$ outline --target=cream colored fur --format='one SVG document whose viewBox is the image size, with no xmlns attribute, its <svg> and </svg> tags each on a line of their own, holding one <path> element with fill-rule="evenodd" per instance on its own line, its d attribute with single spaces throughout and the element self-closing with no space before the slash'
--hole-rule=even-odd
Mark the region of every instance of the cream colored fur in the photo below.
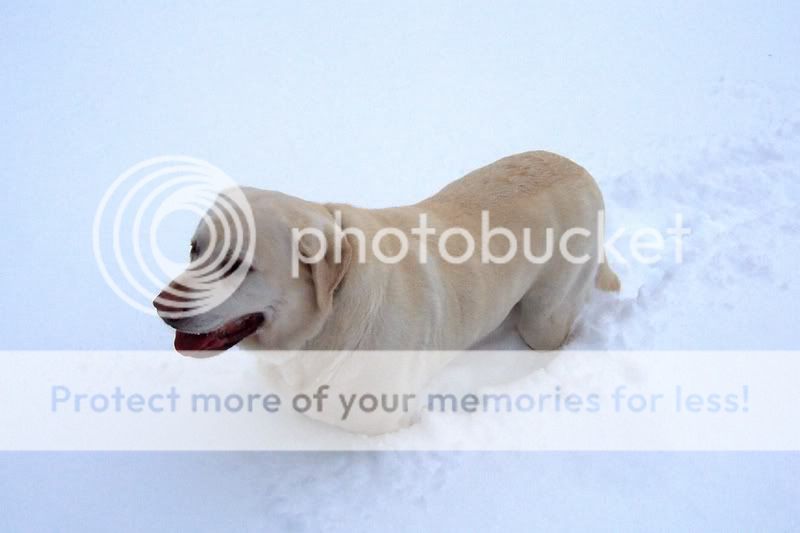
<svg viewBox="0 0 800 533">
<path fill-rule="evenodd" d="M 617 277 L 604 262 L 600 262 L 602 235 L 598 236 L 598 212 L 604 209 L 602 196 L 593 178 L 581 166 L 556 154 L 538 151 L 510 156 L 468 174 L 431 197 L 413 205 L 383 209 L 365 209 L 343 204 L 318 204 L 271 191 L 243 189 L 254 213 L 256 234 L 243 236 L 256 241 L 253 269 L 240 289 L 220 308 L 172 325 L 178 329 L 210 331 L 249 312 L 263 311 L 268 321 L 244 343 L 261 350 L 459 350 L 468 348 L 497 328 L 515 307 L 519 306 L 517 330 L 528 345 L 538 351 L 561 347 L 592 287 L 613 291 L 620 289 Z M 379 386 L 385 390 L 418 391 L 451 357 L 419 354 L 398 359 L 358 359 L 340 354 L 309 359 L 295 353 L 280 369 L 292 389 L 310 392 L 321 383 L 332 383 L 335 390 L 358 392 Z M 322 262 L 302 266 L 299 279 L 291 277 L 292 228 L 319 228 L 333 243 L 337 212 L 341 213 L 341 230 L 359 228 L 367 237 L 364 245 L 352 234 L 344 240 L 341 260 L 336 262 L 331 245 Z M 512 231 L 520 246 L 508 264 L 486 264 L 480 259 L 481 210 L 489 212 L 491 228 L 504 227 Z M 407 257 L 397 265 L 380 263 L 370 246 L 377 232 L 386 227 L 398 228 L 411 238 Z M 442 258 L 437 246 L 443 230 L 455 227 L 465 228 L 476 240 L 475 254 L 463 264 L 451 264 Z M 344 424 L 330 413 L 311 415 L 352 430 L 370 433 L 390 431 L 408 423 L 411 415 L 374 417 Z M 532 264 L 523 254 L 524 228 L 530 228 L 532 254 L 543 253 L 546 228 L 553 228 L 555 251 L 545 264 Z M 574 257 L 586 254 L 592 259 L 579 265 L 569 263 L 558 250 L 559 237 L 570 228 L 585 228 L 592 237 L 574 236 L 568 250 Z M 429 237 L 426 264 L 420 261 L 418 239 L 410 231 L 419 225 L 421 213 L 437 234 Z M 446 248 L 453 257 L 464 252 L 465 239 L 453 235 Z M 398 251 L 399 241 L 390 235 L 381 241 L 383 252 L 390 257 Z M 490 249 L 498 257 L 507 250 L 507 239 L 494 237 Z M 313 255 L 314 243 L 305 238 L 298 243 L 304 253 Z M 208 228 L 199 227 L 194 239 L 202 241 Z"/>
<path fill-rule="evenodd" d="M 482 264 L 478 249 L 470 260 L 458 266 L 440 259 L 435 237 L 429 240 L 427 265 L 418 262 L 416 241 L 412 241 L 407 259 L 396 265 L 380 264 L 368 249 L 366 265 L 352 261 L 333 300 L 332 310 L 319 331 L 305 342 L 306 349 L 465 349 L 495 329 L 518 303 L 522 307 L 518 330 L 530 348 L 546 350 L 561 346 L 596 279 L 599 289 L 619 290 L 619 280 L 603 261 L 598 268 L 597 212 L 603 209 L 603 200 L 595 181 L 582 167 L 556 154 L 539 151 L 510 156 L 470 173 L 424 201 L 411 206 L 385 209 L 363 209 L 341 204 L 328 204 L 326 210 L 343 212 L 343 227 L 359 227 L 367 233 L 367 244 L 381 227 L 397 227 L 409 233 L 424 212 L 439 236 L 447 227 L 465 227 L 478 241 L 481 209 L 490 212 L 490 227 L 503 226 L 513 231 L 521 245 L 514 259 L 506 265 Z M 563 231 L 577 226 L 592 231 L 592 238 L 575 237 L 569 241 L 572 255 L 589 254 L 593 259 L 582 265 L 572 265 L 556 251 L 545 265 L 532 265 L 523 255 L 521 246 L 524 227 L 530 228 L 534 242 L 532 252 L 543 252 L 544 228 L 553 228 L 556 242 Z M 453 257 L 463 252 L 464 240 L 455 235 L 447 241 Z M 506 251 L 505 239 L 497 237 L 491 243 L 497 257 Z M 396 252 L 395 240 L 388 236 L 383 241 L 388 256 Z M 355 257 L 359 245 L 350 239 Z"/>
</svg>

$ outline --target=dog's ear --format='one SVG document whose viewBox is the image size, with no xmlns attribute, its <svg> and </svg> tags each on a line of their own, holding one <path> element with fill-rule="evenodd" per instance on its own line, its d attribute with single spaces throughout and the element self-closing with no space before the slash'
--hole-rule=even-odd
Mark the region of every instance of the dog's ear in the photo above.
<svg viewBox="0 0 800 533">
<path fill-rule="evenodd" d="M 326 311 L 330 309 L 332 305 L 334 292 L 338 288 L 350 266 L 353 253 L 351 244 L 345 234 L 337 241 L 334 229 L 330 227 L 330 231 L 324 231 L 327 243 L 324 255 L 317 261 L 307 263 L 310 269 L 312 281 L 314 285 L 317 304 L 321 310 Z M 316 257 L 322 244 L 319 239 L 313 238 L 309 235 L 305 235 L 299 240 L 300 251 L 304 257 Z"/>
</svg>

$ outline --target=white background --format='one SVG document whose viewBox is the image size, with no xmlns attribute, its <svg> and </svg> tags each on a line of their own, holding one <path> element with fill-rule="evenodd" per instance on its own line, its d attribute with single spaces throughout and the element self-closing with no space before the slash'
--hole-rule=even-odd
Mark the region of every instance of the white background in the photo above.
<svg viewBox="0 0 800 533">
<path fill-rule="evenodd" d="M 209 160 L 242 183 L 284 191 L 313 200 L 343 201 L 376 207 L 416 201 L 464 173 L 503 156 L 528 149 L 551 149 L 573 158 L 595 175 L 605 194 L 612 226 L 667 225 L 680 210 L 694 230 L 685 264 L 660 263 L 652 267 L 615 265 L 625 287 L 620 297 L 594 297 L 568 347 L 588 349 L 797 349 L 800 339 L 794 314 L 800 291 L 796 207 L 800 195 L 799 8 L 788 2 L 572 3 L 498 3 L 469 6 L 446 3 L 288 5 L 172 3 L 5 3 L 0 8 L 0 158 L 3 260 L 0 269 L 4 315 L 0 327 L 4 349 L 166 348 L 172 335 L 161 323 L 126 306 L 102 283 L 91 253 L 91 224 L 96 205 L 113 178 L 137 160 L 179 152 Z M 799 458 L 793 454 L 377 454 L 3 455 L 0 460 L 0 529 L 201 529 L 313 530 L 404 529 L 424 525 L 456 529 L 624 529 L 675 528 L 760 530 L 797 528 Z M 165 246 L 184 253 L 189 235 L 179 229 L 163 237 Z M 498 344 L 515 344 L 501 334 Z"/>
</svg>

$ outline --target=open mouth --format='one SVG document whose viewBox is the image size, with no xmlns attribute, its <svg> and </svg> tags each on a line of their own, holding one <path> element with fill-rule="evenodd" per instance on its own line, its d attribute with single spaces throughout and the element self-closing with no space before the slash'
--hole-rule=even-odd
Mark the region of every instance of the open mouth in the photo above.
<svg viewBox="0 0 800 533">
<path fill-rule="evenodd" d="M 253 313 L 229 322 L 217 329 L 206 333 L 196 334 L 176 330 L 174 346 L 177 351 L 184 355 L 194 355 L 193 352 L 220 352 L 228 349 L 255 332 L 265 322 L 265 316 L 261 313 Z"/>
</svg>

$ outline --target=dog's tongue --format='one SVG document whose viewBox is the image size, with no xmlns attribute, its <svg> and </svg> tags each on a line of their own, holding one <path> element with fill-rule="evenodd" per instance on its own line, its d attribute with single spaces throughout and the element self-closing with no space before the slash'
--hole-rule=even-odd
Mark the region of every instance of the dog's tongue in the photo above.
<svg viewBox="0 0 800 533">
<path fill-rule="evenodd" d="M 175 349 L 179 352 L 203 351 L 208 350 L 223 350 L 224 339 L 217 337 L 214 332 L 205 334 L 191 334 L 179 331 L 176 331 L 174 345 Z"/>
<path fill-rule="evenodd" d="M 226 350 L 239 342 L 246 337 L 254 333 L 264 321 L 264 317 L 260 312 L 243 317 L 225 325 L 218 329 L 207 333 L 199 334 L 193 334 L 176 330 L 174 346 L 177 351 L 185 355 L 201 356 L 206 355 L 213 355 L 213 353 L 196 353 L 200 352 L 218 352 Z"/>
</svg>

